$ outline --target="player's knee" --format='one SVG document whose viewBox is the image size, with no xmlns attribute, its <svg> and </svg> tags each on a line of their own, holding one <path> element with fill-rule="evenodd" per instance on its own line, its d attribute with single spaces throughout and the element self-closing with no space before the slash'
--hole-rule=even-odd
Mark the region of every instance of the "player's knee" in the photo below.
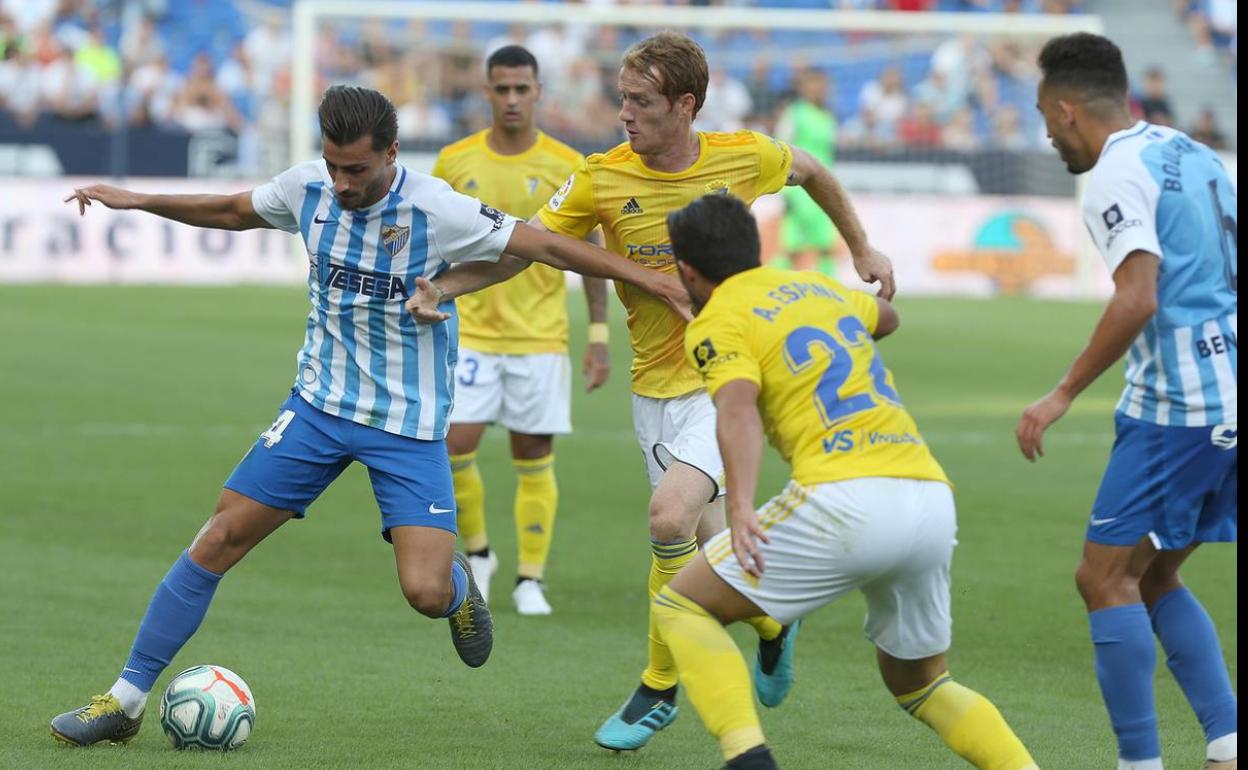
<svg viewBox="0 0 1248 770">
<path fill-rule="evenodd" d="M 205 525 L 196 536 L 189 550 L 192 558 L 197 564 L 213 572 L 223 573 L 240 560 L 247 550 L 244 540 L 234 527 L 230 526 L 229 521 L 218 512 Z"/>
<path fill-rule="evenodd" d="M 1084 559 L 1080 563 L 1075 572 L 1075 583 L 1088 608 L 1095 608 L 1107 605 L 1128 602 L 1139 589 L 1137 581 L 1122 570 L 1096 564 Z"/>
<path fill-rule="evenodd" d="M 1141 596 L 1145 604 L 1150 608 L 1166 595 L 1182 587 L 1183 583 L 1177 572 L 1150 569 L 1144 574 L 1139 583 Z"/>
<path fill-rule="evenodd" d="M 649 523 L 651 539 L 657 542 L 673 542 L 685 539 L 692 535 L 695 512 L 691 512 L 678 503 L 669 501 L 652 499 L 649 508 Z"/>
<path fill-rule="evenodd" d="M 443 585 L 431 580 L 413 580 L 404 583 L 402 587 L 403 593 L 410 606 L 419 613 L 430 618 L 437 618 L 444 615 L 452 597 L 452 589 L 449 584 Z"/>
</svg>

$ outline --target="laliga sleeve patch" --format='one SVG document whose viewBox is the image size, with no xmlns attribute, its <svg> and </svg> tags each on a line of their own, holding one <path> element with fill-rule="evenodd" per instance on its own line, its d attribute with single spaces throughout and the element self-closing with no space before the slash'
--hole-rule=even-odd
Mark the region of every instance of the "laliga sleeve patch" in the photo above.
<svg viewBox="0 0 1248 770">
<path fill-rule="evenodd" d="M 700 369 L 706 369 L 713 359 L 717 358 L 717 353 L 711 339 L 708 337 L 697 344 L 694 349 L 694 357 Z"/>
<path fill-rule="evenodd" d="M 556 192 L 550 199 L 547 205 L 551 211 L 557 211 L 563 203 L 567 196 L 572 191 L 576 174 L 572 174 Z"/>
</svg>

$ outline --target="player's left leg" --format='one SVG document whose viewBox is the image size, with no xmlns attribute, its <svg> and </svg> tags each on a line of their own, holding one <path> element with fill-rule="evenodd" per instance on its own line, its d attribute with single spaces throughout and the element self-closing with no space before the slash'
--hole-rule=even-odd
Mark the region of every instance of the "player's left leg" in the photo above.
<svg viewBox="0 0 1248 770">
<path fill-rule="evenodd" d="M 653 614 L 657 620 L 658 630 L 669 649 L 689 697 L 708 730 L 718 741 L 728 769 L 769 770 L 778 766 L 766 745 L 753 700 L 750 676 L 740 652 L 724 625 L 766 614 L 715 573 L 702 552 L 666 586 L 661 589 L 653 602 Z"/>
<path fill-rule="evenodd" d="M 1167 664 L 1200 722 L 1206 738 L 1208 767 L 1233 768 L 1237 760 L 1237 699 L 1233 690 L 1214 623 L 1197 598 L 1183 583 L 1179 575 L 1180 567 L 1199 544 L 1194 544 L 1176 551 L 1162 551 L 1153 561 L 1140 582 L 1141 595 L 1149 612 L 1153 628 L 1165 651 Z"/>
<path fill-rule="evenodd" d="M 353 456 L 367 467 L 382 519 L 382 537 L 393 544 L 401 589 L 410 606 L 427 617 L 449 619 L 452 640 L 459 656 L 469 667 L 484 665 L 492 649 L 493 629 L 490 611 L 474 580 L 466 556 L 454 551 L 456 536 L 455 501 L 449 459 L 444 441 L 425 441 L 389 433 L 363 425 L 354 425 L 349 445 Z"/>
<path fill-rule="evenodd" d="M 510 431 L 513 466 L 517 475 L 514 514 L 518 546 L 518 567 L 513 599 L 520 615 L 548 615 L 552 610 L 544 594 L 543 578 L 551 544 L 558 503 L 558 495 L 553 448 L 554 435 L 571 431 L 571 365 L 568 356 L 559 352 L 505 356 L 500 423 Z"/>
</svg>

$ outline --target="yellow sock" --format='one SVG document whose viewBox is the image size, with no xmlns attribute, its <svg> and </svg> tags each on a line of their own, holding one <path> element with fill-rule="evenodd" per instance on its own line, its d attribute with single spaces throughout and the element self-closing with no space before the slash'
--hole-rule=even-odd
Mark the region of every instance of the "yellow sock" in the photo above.
<svg viewBox="0 0 1248 770">
<path fill-rule="evenodd" d="M 767 616 L 756 616 L 742 621 L 754 628 L 761 639 L 768 641 L 773 640 L 779 636 L 783 629 L 779 622 Z"/>
<path fill-rule="evenodd" d="M 647 686 L 657 690 L 665 690 L 677 684 L 677 674 L 671 654 L 658 631 L 653 600 L 680 570 L 693 559 L 698 549 L 696 539 L 691 538 L 677 543 L 662 544 L 652 541 L 652 561 L 648 584 L 648 593 L 651 601 L 649 617 L 649 642 L 647 667 L 642 674 L 641 680 Z"/>
<path fill-rule="evenodd" d="M 519 550 L 518 577 L 542 580 L 552 540 L 558 501 L 558 491 L 554 470 L 554 454 L 532 460 L 513 459 L 513 465 L 517 474 L 517 483 L 514 512 Z"/>
<path fill-rule="evenodd" d="M 652 604 L 652 615 L 657 617 L 660 634 L 666 640 L 679 672 L 679 679 L 704 724 L 719 742 L 726 761 L 765 742 L 754 705 L 752 684 L 744 661 L 735 643 L 724 627 L 699 606 L 665 585 Z"/>
<path fill-rule="evenodd" d="M 485 514 L 485 486 L 476 459 L 476 451 L 461 455 L 454 455 L 450 457 L 457 510 L 457 525 L 460 536 L 464 542 L 465 550 L 469 552 L 479 551 L 488 547 Z"/>
<path fill-rule="evenodd" d="M 897 698 L 897 702 L 910 714 L 931 727 L 953 751 L 981 770 L 1035 770 L 1034 761 L 1022 743 L 1012 731 L 996 707 L 982 695 L 953 681 L 948 673 L 944 673 L 924 689 Z"/>
</svg>

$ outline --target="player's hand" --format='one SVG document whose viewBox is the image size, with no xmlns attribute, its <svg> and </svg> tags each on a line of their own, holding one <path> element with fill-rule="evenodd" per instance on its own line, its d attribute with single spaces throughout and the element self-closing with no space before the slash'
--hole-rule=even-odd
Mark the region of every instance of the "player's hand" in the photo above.
<svg viewBox="0 0 1248 770">
<path fill-rule="evenodd" d="M 675 273 L 655 273 L 657 283 L 652 293 L 667 304 L 677 315 L 687 322 L 693 318 L 691 297 Z"/>
<path fill-rule="evenodd" d="M 1016 428 L 1016 435 L 1019 446 L 1023 454 L 1031 462 L 1044 455 L 1042 443 L 1045 430 L 1063 416 L 1069 409 L 1072 399 L 1060 389 L 1056 389 L 1031 405 L 1023 413 Z"/>
<path fill-rule="evenodd" d="M 739 511 L 729 512 L 729 524 L 733 550 L 738 562 L 746 573 L 755 577 L 761 577 L 766 566 L 759 545 L 759 541 L 766 544 L 770 542 L 759 524 L 756 512 L 748 507 Z"/>
<path fill-rule="evenodd" d="M 452 314 L 441 311 L 438 307 L 444 296 L 442 289 L 428 279 L 421 277 L 416 277 L 414 291 L 405 304 L 405 308 L 418 323 L 429 325 L 440 323 L 450 318 Z"/>
<path fill-rule="evenodd" d="M 609 346 L 605 343 L 588 343 L 584 352 L 582 373 L 585 381 L 586 392 L 592 392 L 607 382 L 610 370 L 610 363 Z"/>
<path fill-rule="evenodd" d="M 872 247 L 868 246 L 864 254 L 853 256 L 853 262 L 855 269 L 860 277 L 864 282 L 871 283 L 879 282 L 880 288 L 878 295 L 886 300 L 891 300 L 895 294 L 896 288 L 893 266 L 890 259 L 885 255 Z"/>
<path fill-rule="evenodd" d="M 138 205 L 139 195 L 131 191 L 105 184 L 98 184 L 85 187 L 75 188 L 72 194 L 63 200 L 65 202 L 76 201 L 81 215 L 85 215 L 86 208 L 92 205 L 92 201 L 98 201 L 108 208 L 113 209 L 127 209 L 134 208 Z"/>
</svg>

